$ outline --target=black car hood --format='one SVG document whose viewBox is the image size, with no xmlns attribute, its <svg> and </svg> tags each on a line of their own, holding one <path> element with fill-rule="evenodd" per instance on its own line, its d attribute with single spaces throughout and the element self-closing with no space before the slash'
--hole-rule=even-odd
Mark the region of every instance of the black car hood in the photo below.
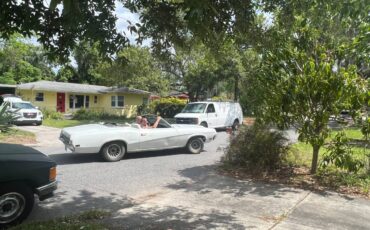
<svg viewBox="0 0 370 230">
<path fill-rule="evenodd" d="M 33 162 L 49 162 L 54 163 L 54 161 L 47 156 L 33 148 L 17 144 L 10 144 L 0 143 L 0 162 L 10 162 L 19 161 L 24 162 L 28 161 Z"/>
</svg>

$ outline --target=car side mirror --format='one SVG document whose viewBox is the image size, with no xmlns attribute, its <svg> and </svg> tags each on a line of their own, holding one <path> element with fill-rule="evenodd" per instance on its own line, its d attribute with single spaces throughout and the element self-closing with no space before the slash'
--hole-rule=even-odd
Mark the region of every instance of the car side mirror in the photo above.
<svg viewBox="0 0 370 230">
<path fill-rule="evenodd" d="M 38 105 L 37 107 L 36 105 L 35 109 L 39 109 Z"/>
</svg>

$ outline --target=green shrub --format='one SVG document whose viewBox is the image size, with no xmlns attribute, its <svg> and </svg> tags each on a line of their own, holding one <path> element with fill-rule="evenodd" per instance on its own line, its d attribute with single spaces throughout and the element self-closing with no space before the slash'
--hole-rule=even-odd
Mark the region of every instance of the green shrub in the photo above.
<svg viewBox="0 0 370 230">
<path fill-rule="evenodd" d="M 326 166 L 333 165 L 336 167 L 347 171 L 356 173 L 364 167 L 364 163 L 358 159 L 354 158 L 354 153 L 351 146 L 349 144 L 349 140 L 346 136 L 344 132 L 339 132 L 334 138 L 332 143 L 328 146 L 327 151 L 323 158 L 321 165 L 321 167 L 324 169 L 328 167 Z"/>
<path fill-rule="evenodd" d="M 149 114 L 153 114 L 155 113 L 152 107 L 148 104 L 143 104 L 139 106 L 138 105 L 137 112 L 140 115 Z"/>
<path fill-rule="evenodd" d="M 122 116 L 111 114 L 104 112 L 92 111 L 84 109 L 80 109 L 73 114 L 73 119 L 80 120 L 100 120 L 117 119 L 121 119 L 125 117 L 123 116 Z"/>
<path fill-rule="evenodd" d="M 230 140 L 230 145 L 222 159 L 222 162 L 226 165 L 228 165 L 245 168 L 246 171 L 257 173 L 258 172 L 262 172 L 271 171 L 280 167 L 288 152 L 289 148 L 287 144 L 287 140 L 281 132 L 277 131 L 273 131 L 262 125 L 255 124 L 255 125 L 247 127 L 242 127 L 237 135 Z"/>
<path fill-rule="evenodd" d="M 166 118 L 172 118 L 178 113 L 180 113 L 185 106 L 186 105 L 186 101 L 180 99 L 174 98 L 161 98 L 163 99 L 153 101 L 149 106 L 149 111 L 151 111 L 154 113 Z"/>
<path fill-rule="evenodd" d="M 361 131 L 363 135 L 365 140 L 368 140 L 370 135 L 370 117 L 366 117 L 366 118 L 362 123 Z"/>
<path fill-rule="evenodd" d="M 46 109 L 42 109 L 42 114 L 43 112 L 44 119 L 62 120 L 63 118 L 63 114 L 59 112 L 55 111 L 48 110 Z"/>
</svg>

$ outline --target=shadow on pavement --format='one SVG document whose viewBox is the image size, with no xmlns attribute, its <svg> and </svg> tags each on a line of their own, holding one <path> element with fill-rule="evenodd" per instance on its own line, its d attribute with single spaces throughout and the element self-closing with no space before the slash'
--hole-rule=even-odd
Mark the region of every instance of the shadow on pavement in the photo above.
<svg viewBox="0 0 370 230">
<path fill-rule="evenodd" d="M 209 165 L 207 166 L 199 166 L 185 169 L 179 171 L 179 174 L 185 178 L 184 180 L 178 182 L 173 184 L 167 185 L 168 188 L 176 190 L 182 190 L 186 192 L 196 192 L 202 194 L 210 193 L 213 189 L 219 191 L 223 194 L 228 194 L 233 196 L 238 197 L 244 196 L 250 194 L 256 194 L 260 196 L 272 196 L 276 198 L 283 198 L 284 193 L 300 193 L 296 189 L 287 187 L 283 185 L 270 183 L 256 182 L 249 180 L 238 180 L 228 177 L 217 174 L 217 165 Z"/>
<path fill-rule="evenodd" d="M 136 206 L 131 209 L 126 211 L 124 209 L 123 213 L 109 221 L 110 229 L 240 229 L 255 228 L 258 226 L 245 226 L 237 222 L 236 218 L 231 214 L 223 212 L 219 210 L 215 210 L 205 213 L 193 213 L 181 207 L 168 206 L 164 207 L 154 207 Z"/>
<path fill-rule="evenodd" d="M 126 159 L 146 158 L 151 157 L 157 157 L 169 155 L 192 155 L 189 153 L 184 149 L 179 148 L 179 149 L 162 150 L 158 151 L 150 151 L 133 153 L 129 153 L 126 155 Z"/>
<path fill-rule="evenodd" d="M 173 184 L 167 185 L 166 187 L 176 190 L 180 189 L 186 192 L 197 192 L 201 194 L 209 193 L 213 190 L 217 190 L 224 194 L 229 194 L 236 197 L 244 196 L 250 194 L 255 194 L 261 196 L 271 196 L 275 198 L 283 198 L 284 194 L 289 193 L 297 194 L 301 192 L 299 190 L 311 191 L 316 194 L 325 197 L 338 196 L 348 201 L 354 200 L 354 198 L 344 194 L 340 194 L 323 188 L 322 190 L 314 190 L 306 188 L 299 188 L 288 185 L 270 182 L 247 180 L 237 180 L 237 179 L 221 175 L 217 171 L 218 165 L 208 165 L 206 166 L 199 166 L 185 169 L 179 171 L 179 174 L 185 178 L 185 179 Z"/>
<path fill-rule="evenodd" d="M 68 194 L 66 191 L 62 192 L 57 192 L 53 198 L 46 200 L 35 206 L 28 221 L 39 221 L 62 217 L 66 215 L 72 215 L 91 210 L 104 210 L 110 212 L 111 216 L 102 220 L 102 223 L 109 229 L 213 229 L 219 227 L 226 229 L 245 229 L 245 227 L 237 222 L 233 214 L 223 212 L 215 210 L 205 213 L 193 213 L 181 207 L 169 206 L 160 207 L 156 206 L 147 206 L 136 203 L 131 199 L 127 197 L 123 197 L 116 194 L 108 194 L 103 196 L 84 190 L 80 190 Z M 255 226 L 249 226 L 254 228 Z"/>
<path fill-rule="evenodd" d="M 104 161 L 100 155 L 95 153 L 89 154 L 82 154 L 66 153 L 63 153 L 59 154 L 55 154 L 49 155 L 49 157 L 54 160 L 58 165 L 79 164 L 84 163 L 101 162 L 105 162 Z"/>
<path fill-rule="evenodd" d="M 77 164 L 86 163 L 99 162 L 103 162 L 108 163 L 103 160 L 103 158 L 97 153 L 79 154 L 73 153 L 56 153 L 58 154 L 53 154 L 49 155 L 50 158 L 57 162 L 58 165 Z M 170 150 L 152 151 L 133 153 L 127 153 L 125 157 L 120 161 L 123 161 L 133 159 L 146 158 L 166 156 L 177 155 L 192 155 L 189 153 L 184 149 L 172 149 Z M 207 151 L 202 151 L 205 152 Z"/>
</svg>

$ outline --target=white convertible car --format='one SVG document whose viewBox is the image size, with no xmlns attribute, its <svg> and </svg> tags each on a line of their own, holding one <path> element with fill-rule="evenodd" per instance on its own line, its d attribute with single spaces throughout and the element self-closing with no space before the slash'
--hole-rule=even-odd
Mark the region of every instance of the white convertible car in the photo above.
<svg viewBox="0 0 370 230">
<path fill-rule="evenodd" d="M 178 148 L 185 148 L 191 153 L 200 153 L 203 148 L 204 142 L 208 142 L 214 140 L 216 136 L 216 131 L 212 128 L 207 128 L 197 125 L 171 125 L 163 119 L 161 119 L 157 128 L 142 128 L 137 124 L 118 124 L 114 123 L 96 124 L 91 124 L 65 128 L 61 132 L 59 139 L 64 143 L 67 148 L 76 153 L 101 153 L 104 159 L 108 161 L 118 161 L 122 159 L 127 152 L 136 152 L 158 150 Z M 148 118 L 149 122 L 154 120 L 154 117 Z"/>
</svg>

